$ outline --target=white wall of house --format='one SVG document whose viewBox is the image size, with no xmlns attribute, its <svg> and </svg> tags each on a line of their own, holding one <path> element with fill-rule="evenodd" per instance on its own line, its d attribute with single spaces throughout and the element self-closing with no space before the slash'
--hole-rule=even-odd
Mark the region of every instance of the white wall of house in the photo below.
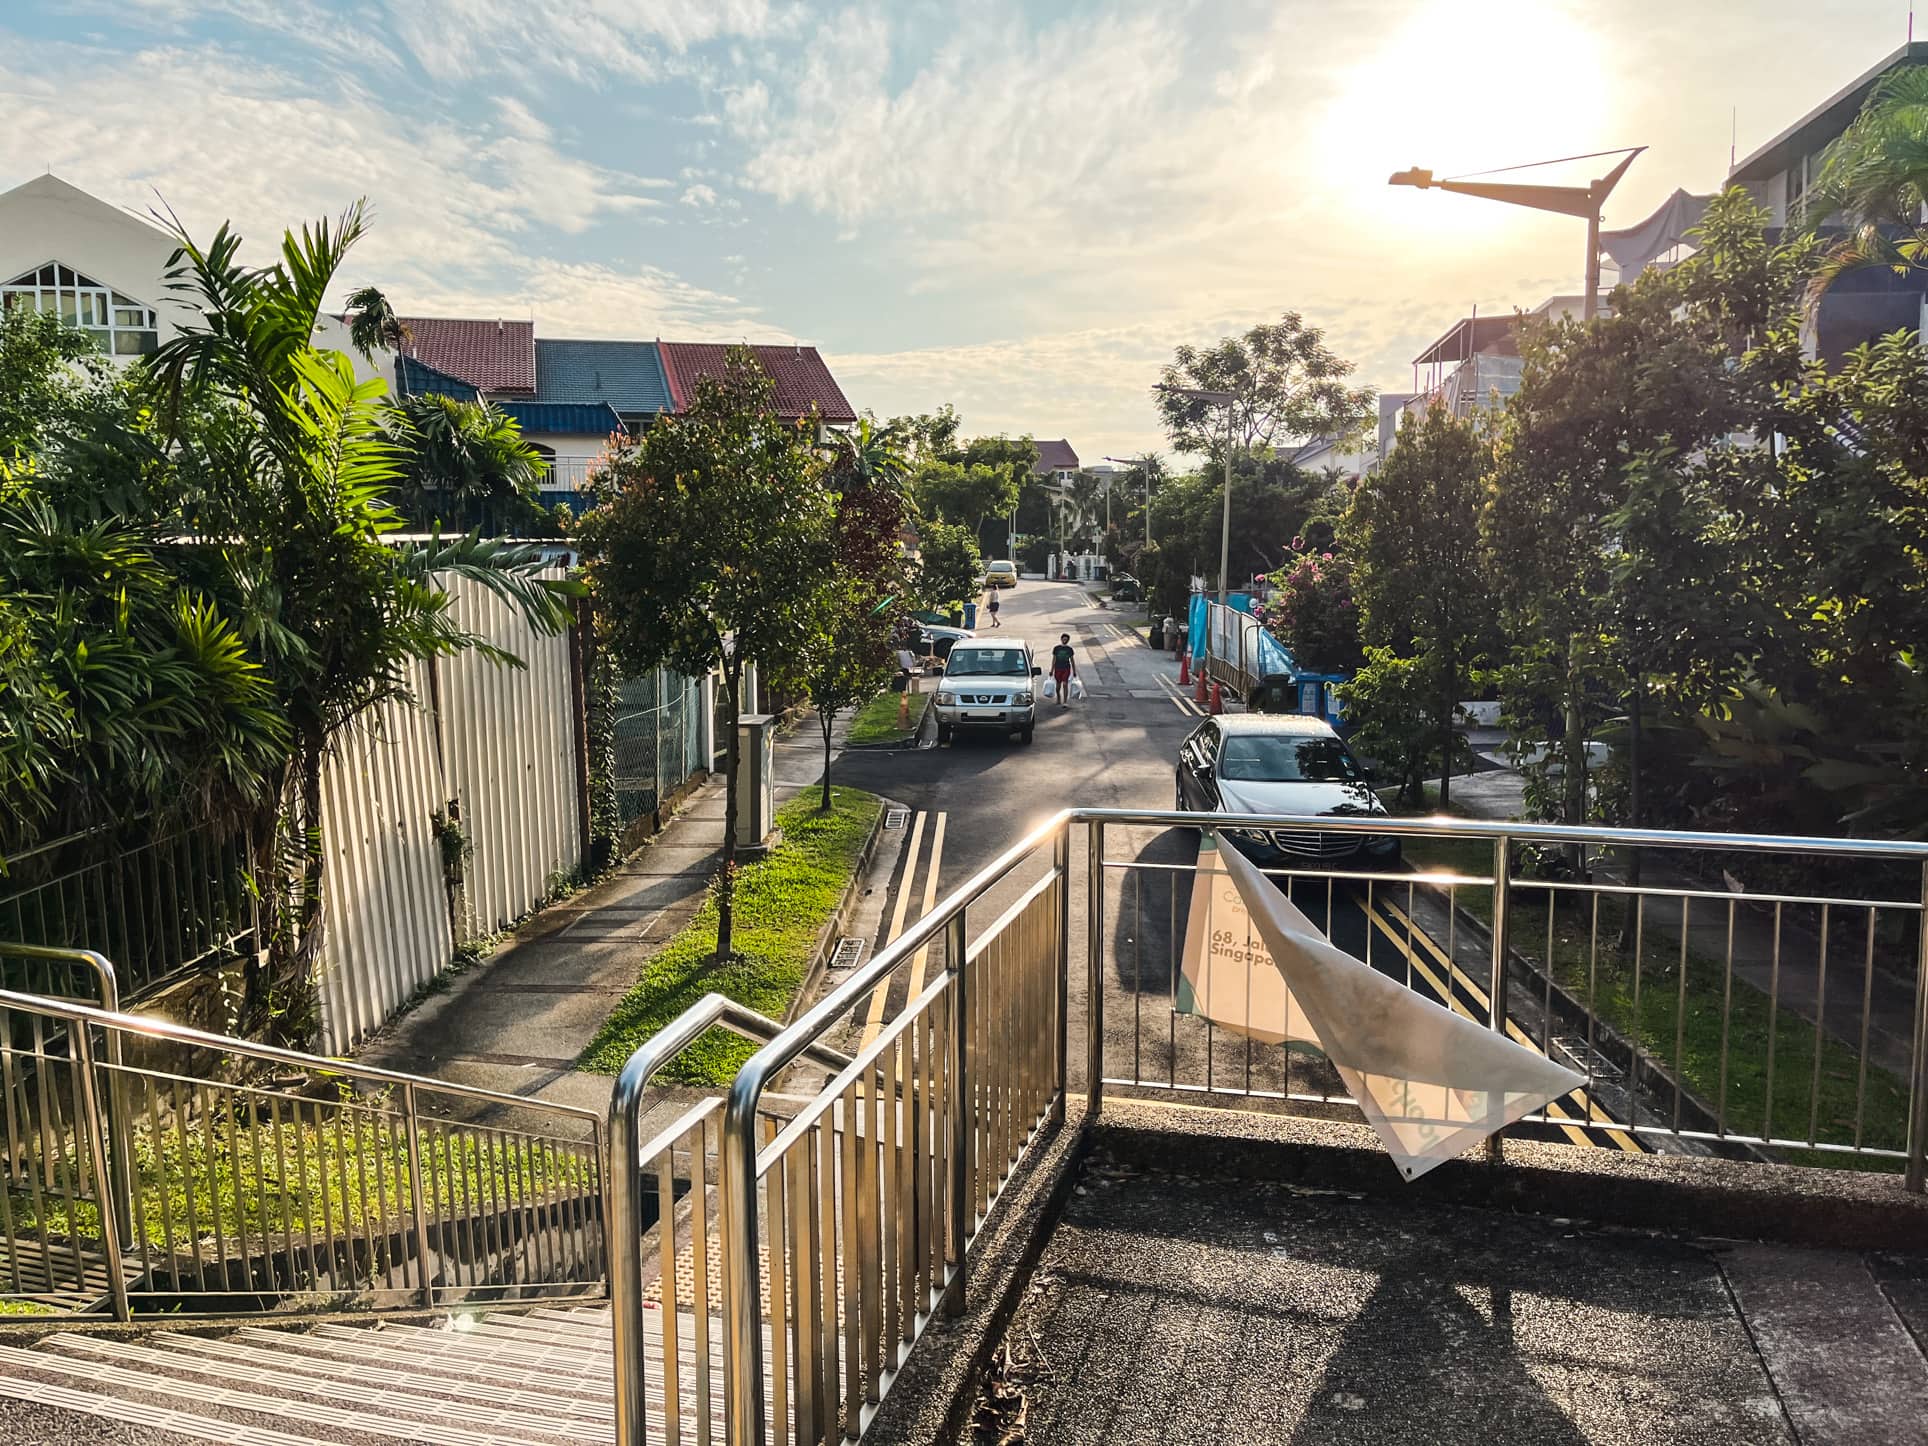
<svg viewBox="0 0 1928 1446">
<path fill-rule="evenodd" d="M 167 231 L 126 209 L 111 204 L 49 173 L 0 193 L 0 287 L 50 262 L 66 267 L 101 286 L 144 305 L 154 313 L 156 341 L 165 344 L 194 313 L 167 288 L 165 278 L 176 241 Z M 334 317 L 324 317 L 317 329 L 317 344 L 348 353 L 361 380 L 377 377 L 393 385 L 393 359 L 382 352 L 371 362 L 350 347 L 346 327 Z M 114 359 L 125 363 L 133 358 L 123 355 Z"/>
</svg>

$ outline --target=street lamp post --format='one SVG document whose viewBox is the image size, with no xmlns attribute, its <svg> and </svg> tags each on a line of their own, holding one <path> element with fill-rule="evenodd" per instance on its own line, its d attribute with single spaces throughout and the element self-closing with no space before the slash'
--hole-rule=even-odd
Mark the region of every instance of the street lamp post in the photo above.
<svg viewBox="0 0 1928 1446">
<path fill-rule="evenodd" d="M 1432 171 L 1417 167 L 1391 175 L 1388 184 L 1437 189 L 1586 219 L 1588 230 L 1582 319 L 1591 320 L 1596 312 L 1600 281 L 1599 242 L 1602 206 L 1621 178 L 1645 147 L 1634 147 L 1605 175 L 1585 187 L 1500 183 L 1472 180 L 1435 180 Z M 1609 151 L 1597 155 L 1617 154 Z"/>
<path fill-rule="evenodd" d="M 1585 187 L 1500 183 L 1478 180 L 1435 180 L 1431 171 L 1416 167 L 1390 176 L 1388 184 L 1437 189 L 1581 218 L 1588 222 L 1583 319 L 1590 322 L 1596 315 L 1600 277 L 1599 240 L 1602 207 L 1613 189 L 1645 147 L 1631 147 L 1605 175 Z M 1585 796 L 1584 754 L 1578 752 L 1583 722 L 1579 703 L 1577 638 L 1567 639 L 1568 696 L 1565 715 L 1569 752 L 1566 768 L 1564 810 L 1569 824 L 1583 821 Z M 1563 159 L 1580 160 L 1621 153 L 1608 151 Z"/>
<path fill-rule="evenodd" d="M 1209 405 L 1216 405 L 1225 407 L 1226 432 L 1224 462 L 1224 487 L 1218 596 L 1218 601 L 1222 606 L 1228 603 L 1229 546 L 1232 490 L 1233 405 L 1237 396 L 1231 392 L 1189 388 L 1170 387 L 1165 389 L 1168 395 L 1179 397 Z"/>
</svg>

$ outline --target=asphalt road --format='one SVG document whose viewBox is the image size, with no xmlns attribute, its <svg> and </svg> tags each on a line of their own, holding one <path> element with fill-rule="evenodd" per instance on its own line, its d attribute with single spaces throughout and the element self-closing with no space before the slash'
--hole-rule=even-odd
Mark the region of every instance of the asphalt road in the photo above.
<svg viewBox="0 0 1928 1446">
<path fill-rule="evenodd" d="M 891 901 L 879 920 L 886 940 L 1002 854 L 1057 809 L 1070 806 L 1171 809 L 1177 750 L 1202 713 L 1178 688 L 1170 654 L 1152 652 L 1129 626 L 1132 617 L 1100 608 L 1076 585 L 1027 580 L 1004 594 L 1001 628 L 980 635 L 1025 639 L 1040 656 L 1069 632 L 1088 697 L 1065 708 L 1044 703 L 1033 743 L 1027 746 L 998 733 L 963 734 L 951 745 L 935 746 L 930 730 L 915 749 L 847 751 L 837 766 L 840 781 L 873 790 L 908 807 L 906 842 Z M 1192 829 L 1108 827 L 1104 833 L 1104 1072 L 1108 1079 L 1141 1081 L 1154 1092 L 1251 1105 L 1251 1098 L 1341 1096 L 1336 1075 L 1322 1062 L 1229 1034 L 1172 1009 L 1173 976 L 1185 928 L 1198 837 Z M 1465 942 L 1449 937 L 1442 908 L 1428 905 L 1401 874 L 1357 881 L 1282 880 L 1294 901 L 1345 950 L 1419 990 L 1483 1021 L 1487 1003 Z M 1070 1032 L 1073 1087 L 1084 1079 L 1089 903 L 1084 837 L 1074 835 L 1070 929 L 1073 970 Z M 991 888 L 972 912 L 971 936 L 976 937 L 1050 867 L 1045 849 Z M 898 974 L 888 995 L 867 1013 L 873 1030 L 942 964 L 941 944 Z M 1561 1135 L 1555 1127 L 1523 1127 L 1527 1133 Z"/>
</svg>

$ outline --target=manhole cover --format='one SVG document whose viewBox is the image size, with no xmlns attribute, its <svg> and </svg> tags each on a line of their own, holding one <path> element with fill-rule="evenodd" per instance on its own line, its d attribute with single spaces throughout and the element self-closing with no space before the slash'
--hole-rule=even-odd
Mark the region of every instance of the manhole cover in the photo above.
<svg viewBox="0 0 1928 1446">
<path fill-rule="evenodd" d="M 893 808 L 886 811 L 883 827 L 887 829 L 896 829 L 900 830 L 906 827 L 909 816 L 909 810 L 905 808 Z"/>
<path fill-rule="evenodd" d="M 847 969 L 855 966 L 862 958 L 865 947 L 865 940 L 854 937 L 843 937 L 837 942 L 830 957 L 829 967 L 833 969 Z"/>
</svg>

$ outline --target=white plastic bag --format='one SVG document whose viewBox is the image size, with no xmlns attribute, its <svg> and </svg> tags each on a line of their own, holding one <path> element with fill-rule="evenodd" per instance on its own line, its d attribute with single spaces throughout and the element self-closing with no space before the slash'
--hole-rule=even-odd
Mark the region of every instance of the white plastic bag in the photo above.
<svg viewBox="0 0 1928 1446">
<path fill-rule="evenodd" d="M 1070 681 L 1069 690 L 1069 697 L 1072 702 L 1082 701 L 1085 697 L 1085 688 L 1080 678 L 1074 675 Z"/>
<path fill-rule="evenodd" d="M 1044 680 L 1042 695 L 1046 701 L 1056 700 L 1057 692 L 1057 684 L 1055 678 L 1048 677 Z"/>
</svg>

